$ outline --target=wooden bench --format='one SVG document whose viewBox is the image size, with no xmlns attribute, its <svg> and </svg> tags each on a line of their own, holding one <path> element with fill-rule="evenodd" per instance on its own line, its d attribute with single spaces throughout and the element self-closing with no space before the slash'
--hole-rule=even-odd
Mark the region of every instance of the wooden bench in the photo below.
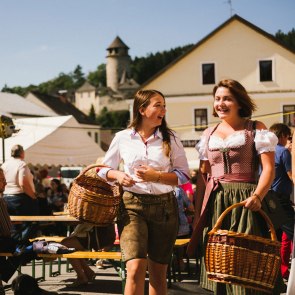
<svg viewBox="0 0 295 295">
<path fill-rule="evenodd" d="M 125 284 L 126 280 L 126 274 L 125 263 L 122 259 L 122 255 L 120 251 L 76 251 L 76 252 L 64 254 L 37 254 L 38 258 L 42 259 L 42 276 L 37 279 L 45 280 L 45 274 L 46 262 L 49 262 L 50 266 L 49 276 L 53 276 L 52 267 L 52 260 L 58 259 L 58 270 L 56 274 L 61 274 L 61 259 L 107 259 L 113 262 L 118 262 L 113 264 L 113 265 L 116 270 L 122 281 L 122 291 L 124 295 Z M 35 240 L 40 240 L 53 241 L 59 243 L 66 237 L 54 236 L 43 236 L 30 240 L 31 242 Z M 190 239 L 176 239 L 174 249 L 176 250 L 180 248 L 188 245 Z M 168 278 L 168 286 L 171 286 L 171 270 L 172 268 L 173 280 L 176 281 L 175 277 L 175 273 L 173 269 L 172 265 L 169 265 L 167 274 Z M 32 275 L 34 278 L 36 273 L 35 268 L 35 260 L 32 260 Z M 0 256 L 10 257 L 14 255 L 11 253 L 0 252 Z M 172 257 L 171 262 L 175 254 L 175 252 Z"/>
<path fill-rule="evenodd" d="M 43 259 L 42 264 L 42 275 L 37 280 L 45 280 L 45 276 L 46 260 L 49 259 L 58 259 L 59 261 L 58 265 L 59 269 L 57 273 L 61 274 L 61 258 L 70 259 L 107 259 L 111 261 L 117 261 L 118 263 L 113 265 L 115 268 L 122 281 L 122 295 L 124 292 L 126 277 L 125 264 L 122 259 L 121 252 L 114 252 L 110 251 L 106 252 L 92 251 L 93 252 L 87 251 L 76 251 L 76 252 L 65 254 L 37 254 L 37 257 Z M 35 272 L 36 267 L 35 260 L 32 260 L 32 276 L 35 277 L 36 271 Z M 4 256 L 9 257 L 13 256 L 13 254 L 8 252 L 0 252 L 0 256 Z M 53 276 L 52 267 L 52 261 L 49 261 L 50 265 L 50 269 L 49 276 Z"/>
</svg>

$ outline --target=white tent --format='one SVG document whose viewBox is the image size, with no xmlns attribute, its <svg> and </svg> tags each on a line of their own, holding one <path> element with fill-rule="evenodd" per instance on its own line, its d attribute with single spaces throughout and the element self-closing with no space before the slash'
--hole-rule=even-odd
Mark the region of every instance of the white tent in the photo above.
<svg viewBox="0 0 295 295">
<path fill-rule="evenodd" d="M 57 117 L 27 118 L 28 119 L 16 119 L 14 123 L 19 132 L 15 134 L 11 137 L 4 140 L 5 159 L 9 159 L 10 155 L 11 147 L 16 144 L 23 145 L 25 152 L 25 161 L 29 164 L 34 165 L 61 166 L 83 166 L 95 163 L 98 157 L 102 157 L 105 153 L 87 134 L 87 133 L 75 119 L 73 116 L 59 116 Z M 1 154 L 0 159 L 3 163 L 3 144 L 1 144 Z"/>
</svg>

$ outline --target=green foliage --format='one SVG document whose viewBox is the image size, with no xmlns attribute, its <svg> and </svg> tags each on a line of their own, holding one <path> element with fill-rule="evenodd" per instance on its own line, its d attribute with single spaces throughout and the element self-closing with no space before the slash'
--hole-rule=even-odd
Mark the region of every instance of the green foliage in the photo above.
<svg viewBox="0 0 295 295">
<path fill-rule="evenodd" d="M 91 120 L 96 121 L 96 115 L 95 110 L 93 104 L 91 104 L 91 106 L 88 116 Z"/>
<path fill-rule="evenodd" d="M 295 30 L 293 27 L 293 29 L 286 34 L 284 34 L 280 29 L 275 35 L 275 37 L 285 45 L 294 50 L 295 50 Z"/>
<path fill-rule="evenodd" d="M 126 128 L 129 122 L 129 111 L 127 110 L 114 111 L 110 111 L 105 107 L 104 107 L 97 118 L 97 122 L 102 126 L 100 127 L 107 128 L 122 129 Z"/>
<path fill-rule="evenodd" d="M 55 78 L 46 82 L 41 83 L 37 86 L 33 85 L 26 87 L 18 87 L 20 86 L 10 88 L 6 84 L 1 91 L 5 92 L 16 93 L 22 96 L 24 96 L 30 91 L 34 90 L 38 90 L 39 92 L 51 95 L 56 95 L 59 90 L 67 90 L 69 94 L 81 86 L 84 83 L 85 79 L 84 75 L 82 71 L 82 68 L 79 64 L 74 70 L 74 71 L 67 74 L 65 73 L 61 73 Z"/>
<path fill-rule="evenodd" d="M 39 86 L 39 91 L 43 93 L 46 93 L 51 95 L 55 95 L 57 94 L 59 90 L 67 90 L 69 91 L 74 89 L 74 81 L 71 75 L 66 74 L 64 73 L 60 73 L 58 77 L 51 80 L 47 82 L 41 83 Z"/>
<path fill-rule="evenodd" d="M 27 89 L 34 90 L 38 89 L 38 87 L 33 85 L 31 85 L 27 87 L 22 87 L 18 86 L 14 87 L 9 87 L 5 84 L 1 91 L 3 92 L 12 93 L 19 94 L 17 95 L 23 96 L 27 93 Z"/>
<path fill-rule="evenodd" d="M 106 86 L 106 64 L 102 64 L 98 66 L 96 71 L 90 72 L 87 77 L 87 80 L 94 86 L 98 87 L 102 86 Z"/>
<path fill-rule="evenodd" d="M 76 89 L 82 86 L 85 81 L 85 76 L 83 72 L 82 71 L 82 67 L 79 65 L 77 65 L 77 66 L 73 72 L 72 75 L 73 80 L 74 84 L 74 89 Z"/>
</svg>

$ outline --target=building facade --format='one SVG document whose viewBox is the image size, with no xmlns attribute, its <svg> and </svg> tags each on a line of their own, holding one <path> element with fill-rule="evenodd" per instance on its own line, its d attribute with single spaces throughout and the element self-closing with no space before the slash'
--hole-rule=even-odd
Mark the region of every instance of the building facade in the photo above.
<svg viewBox="0 0 295 295">
<path fill-rule="evenodd" d="M 212 91 L 215 84 L 222 79 L 229 78 L 237 80 L 244 86 L 256 103 L 258 107 L 252 118 L 265 122 L 267 127 L 276 122 L 284 122 L 294 129 L 295 125 L 295 52 L 278 42 L 276 38 L 237 15 L 236 14 L 200 41 L 185 54 L 173 62 L 141 86 L 146 89 L 157 89 L 165 94 L 167 109 L 167 120 L 169 124 L 180 136 L 185 148 L 192 167 L 197 167 L 198 157 L 194 147 L 206 127 L 217 123 L 218 119 L 213 116 L 213 100 Z"/>
</svg>

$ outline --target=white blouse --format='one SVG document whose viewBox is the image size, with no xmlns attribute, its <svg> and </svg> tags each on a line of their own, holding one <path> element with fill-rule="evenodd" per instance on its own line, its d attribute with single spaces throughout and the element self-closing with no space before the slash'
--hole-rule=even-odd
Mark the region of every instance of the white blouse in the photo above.
<svg viewBox="0 0 295 295">
<path fill-rule="evenodd" d="M 180 140 L 175 133 L 175 137 L 171 136 L 171 153 L 170 157 L 164 156 L 162 145 L 163 140 L 161 132 L 157 129 L 155 133 L 144 143 L 138 133 L 132 129 L 127 129 L 116 133 L 116 134 L 104 158 L 103 164 L 117 170 L 121 162 L 123 165 L 123 170 L 133 178 L 136 180 L 135 169 L 140 167 L 142 165 L 147 165 L 159 171 L 168 172 L 174 172 L 178 178 L 178 184 L 186 183 L 189 179 L 190 174 L 188 164 L 183 146 Z M 148 193 L 155 194 L 160 194 L 169 192 L 173 190 L 173 186 L 155 182 L 137 182 L 134 186 L 126 188 L 131 192 L 144 194 Z M 110 168 L 103 168 L 98 173 L 99 176 L 106 179 L 106 174 Z"/>
<path fill-rule="evenodd" d="M 237 131 L 231 134 L 227 138 L 223 139 L 215 135 L 211 135 L 209 141 L 209 148 L 211 149 L 230 148 L 234 148 L 240 146 L 244 144 L 246 139 L 244 130 L 240 130 L 242 131 Z M 258 154 L 275 151 L 275 148 L 278 142 L 277 136 L 272 132 L 268 130 L 258 130 L 257 128 L 254 140 L 257 153 Z M 200 156 L 200 160 L 208 160 L 207 151 L 206 140 L 206 136 L 203 134 L 200 139 L 196 146 L 197 151 L 198 151 Z"/>
</svg>

